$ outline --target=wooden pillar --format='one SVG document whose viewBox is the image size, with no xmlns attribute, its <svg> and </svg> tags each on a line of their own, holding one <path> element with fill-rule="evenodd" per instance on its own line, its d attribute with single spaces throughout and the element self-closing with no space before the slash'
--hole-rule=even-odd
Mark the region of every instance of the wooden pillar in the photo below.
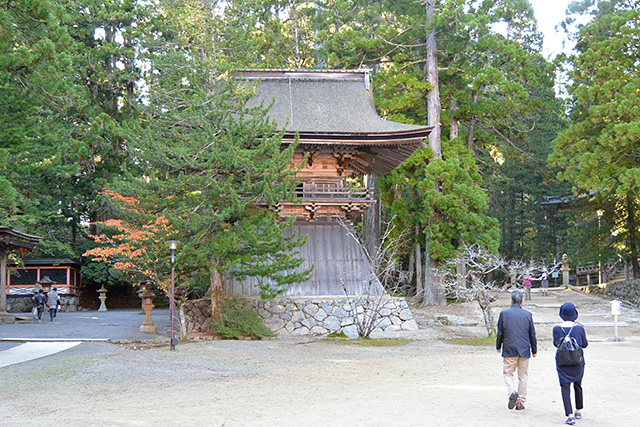
<svg viewBox="0 0 640 427">
<path fill-rule="evenodd" d="M 7 315 L 7 281 L 8 273 L 7 269 L 8 251 L 0 250 L 0 315 Z"/>
</svg>

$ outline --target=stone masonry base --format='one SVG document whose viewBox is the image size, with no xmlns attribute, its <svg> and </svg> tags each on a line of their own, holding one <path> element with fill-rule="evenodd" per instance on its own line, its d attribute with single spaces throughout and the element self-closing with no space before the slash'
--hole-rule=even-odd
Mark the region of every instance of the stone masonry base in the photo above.
<svg viewBox="0 0 640 427">
<path fill-rule="evenodd" d="M 373 332 L 382 332 L 419 329 L 405 299 L 384 295 L 382 296 L 356 297 L 317 297 L 281 298 L 270 300 L 250 298 L 249 302 L 254 307 L 266 326 L 278 333 L 284 333 L 300 335 L 322 335 L 334 332 L 343 332 L 351 338 L 357 337 L 359 325 L 369 321 Z M 209 299 L 187 301 L 181 305 L 179 312 L 182 337 L 194 337 L 210 331 L 209 323 L 211 314 Z"/>
<path fill-rule="evenodd" d="M 24 313 L 31 312 L 34 306 L 31 295 L 8 295 L 7 300 L 7 312 L 12 313 Z M 73 295 L 60 294 L 60 305 L 61 303 L 60 311 L 64 312 L 73 311 L 77 311 L 78 309 L 77 297 Z M 48 310 L 44 309 L 46 313 Z"/>
<path fill-rule="evenodd" d="M 271 300 L 255 300 L 251 301 L 266 326 L 279 333 L 324 335 L 333 332 L 343 332 L 348 336 L 353 338 L 358 336 L 358 324 L 370 322 L 372 331 L 381 332 L 418 329 L 405 298 L 385 296 L 353 297 L 322 297 L 300 298 L 283 298 Z"/>
</svg>

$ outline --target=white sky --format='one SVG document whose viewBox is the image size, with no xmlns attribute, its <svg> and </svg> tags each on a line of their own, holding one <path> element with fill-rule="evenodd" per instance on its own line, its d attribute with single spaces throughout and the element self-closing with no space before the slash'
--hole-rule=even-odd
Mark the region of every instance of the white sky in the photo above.
<svg viewBox="0 0 640 427">
<path fill-rule="evenodd" d="M 570 52 L 570 45 L 563 49 L 562 44 L 565 36 L 561 29 L 556 30 L 556 26 L 564 19 L 567 6 L 571 0 L 529 0 L 533 7 L 538 24 L 538 29 L 544 34 L 543 51 L 544 57 L 551 58 L 563 51 Z"/>
</svg>

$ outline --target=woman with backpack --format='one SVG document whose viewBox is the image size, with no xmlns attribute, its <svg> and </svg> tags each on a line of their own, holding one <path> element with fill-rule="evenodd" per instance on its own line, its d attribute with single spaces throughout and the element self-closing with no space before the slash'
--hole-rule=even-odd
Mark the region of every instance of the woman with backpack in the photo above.
<svg viewBox="0 0 640 427">
<path fill-rule="evenodd" d="M 583 399 L 582 382 L 584 371 L 585 362 L 581 351 L 589 345 L 586 337 L 586 333 L 583 326 L 575 323 L 578 313 L 574 304 L 569 302 L 563 304 L 560 308 L 559 315 L 564 321 L 560 324 L 553 327 L 553 344 L 558 350 L 556 357 L 556 366 L 560 383 L 563 403 L 566 416 L 568 417 L 564 424 L 574 425 L 577 419 L 582 419 Z M 573 382 L 574 388 L 576 410 L 574 414 L 572 408 L 570 392 L 570 387 Z M 572 351 L 570 356 L 567 354 L 567 350 L 577 345 L 579 348 Z"/>
</svg>

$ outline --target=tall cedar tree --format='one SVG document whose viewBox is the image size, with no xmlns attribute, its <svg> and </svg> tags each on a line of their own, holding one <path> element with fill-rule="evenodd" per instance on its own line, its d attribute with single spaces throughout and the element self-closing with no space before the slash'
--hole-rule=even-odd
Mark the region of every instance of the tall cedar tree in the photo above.
<svg viewBox="0 0 640 427">
<path fill-rule="evenodd" d="M 140 78 L 135 66 L 133 47 L 135 43 L 133 22 L 142 20 L 135 2 L 130 1 L 93 2 L 89 0 L 71 1 L 34 0 L 8 2 L 0 7 L 3 32 L 0 53 L 2 66 L 2 132 L 2 158 L 12 159 L 0 166 L 5 176 L 0 185 L 5 186 L 8 180 L 15 191 L 8 190 L 5 212 L 16 214 L 11 220 L 28 224 L 34 232 L 45 237 L 39 255 L 76 257 L 83 253 L 87 229 L 83 224 L 100 216 L 101 209 L 96 203 L 98 192 L 119 172 L 125 160 L 123 123 L 131 118 L 134 82 Z"/>
<path fill-rule="evenodd" d="M 619 255 L 631 264 L 634 278 L 640 277 L 640 266 L 638 262 L 640 239 L 638 228 L 639 221 L 640 159 L 638 155 L 640 140 L 640 80 L 638 76 L 638 64 L 640 60 L 640 1 L 588 1 L 574 2 L 569 11 L 590 17 L 589 23 L 579 28 L 576 38 L 576 54 L 569 58 L 571 83 L 568 88 L 571 104 L 571 125 L 554 140 L 553 153 L 550 161 L 561 168 L 560 177 L 572 183 L 577 194 L 596 194 L 587 212 L 589 223 L 594 224 L 597 210 L 605 211 L 600 226 L 604 236 L 591 241 L 592 246 L 599 247 L 605 244 L 616 248 Z"/>
<path fill-rule="evenodd" d="M 5 2 L 0 9 L 0 110 L 0 223 L 20 228 L 45 237 L 41 246 L 41 253 L 50 256 L 73 256 L 76 242 L 74 238 L 85 195 L 77 185 L 89 171 L 90 155 L 83 141 L 77 138 L 79 124 L 74 118 L 74 112 L 84 104 L 86 93 L 75 78 L 73 62 L 77 57 L 76 46 L 63 23 L 64 10 L 55 2 L 46 0 Z"/>
</svg>

